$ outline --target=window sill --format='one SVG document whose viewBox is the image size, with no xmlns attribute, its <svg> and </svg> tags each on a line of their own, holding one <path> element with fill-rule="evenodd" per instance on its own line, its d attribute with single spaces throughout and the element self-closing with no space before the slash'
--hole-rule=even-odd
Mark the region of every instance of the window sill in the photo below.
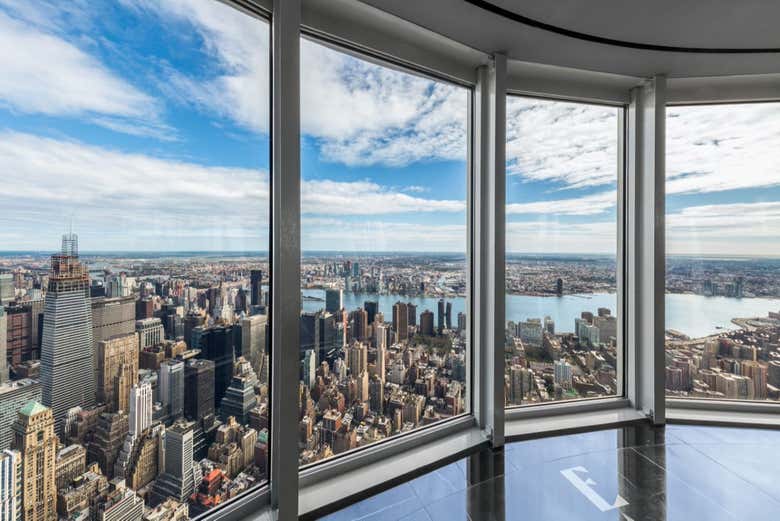
<svg viewBox="0 0 780 521">
<path fill-rule="evenodd" d="M 367 464 L 362 464 L 345 472 L 330 472 L 327 478 L 308 483 L 302 472 L 301 487 L 298 494 L 299 514 L 302 519 L 314 519 L 376 493 L 394 486 L 445 463 L 457 460 L 481 445 L 487 443 L 485 436 L 473 423 L 472 418 L 470 424 L 457 432 L 440 437 L 436 436 L 425 442 L 406 449 L 414 440 L 410 439 L 392 448 L 403 450 L 381 451 L 382 458 Z M 322 469 L 330 470 L 326 462 Z M 384 450 L 390 447 L 379 447 Z"/>
<path fill-rule="evenodd" d="M 560 409 L 561 414 L 542 416 L 532 415 L 508 419 L 505 425 L 505 440 L 509 442 L 546 436 L 559 435 L 591 430 L 611 428 L 637 422 L 647 421 L 647 417 L 637 410 L 625 404 L 628 402 L 618 398 L 608 406 L 603 404 L 601 409 L 587 409 L 586 404 L 575 405 L 565 413 Z"/>
<path fill-rule="evenodd" d="M 675 424 L 692 424 L 743 427 L 762 428 L 780 428 L 780 405 L 757 403 L 724 402 L 704 403 L 680 403 L 676 401 L 672 403 L 668 403 L 666 412 L 667 422 Z"/>
</svg>

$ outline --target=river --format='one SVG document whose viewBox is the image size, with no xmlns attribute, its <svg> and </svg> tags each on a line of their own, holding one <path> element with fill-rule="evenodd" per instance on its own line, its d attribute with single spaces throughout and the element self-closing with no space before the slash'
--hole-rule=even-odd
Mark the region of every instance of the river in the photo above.
<svg viewBox="0 0 780 521">
<path fill-rule="evenodd" d="M 666 328 L 677 330 L 692 337 L 706 336 L 727 329 L 737 329 L 730 319 L 750 317 L 766 316 L 769 311 L 780 311 L 780 299 L 712 297 L 684 294 L 666 294 Z M 531 318 L 543 318 L 549 315 L 554 321 L 558 332 L 573 331 L 575 319 L 584 311 L 597 312 L 598 307 L 606 307 L 616 314 L 616 295 L 607 293 L 567 295 L 559 297 L 548 297 L 517 295 L 507 295 L 507 320 L 521 321 Z M 379 308 L 387 321 L 391 320 L 393 304 L 399 300 L 416 304 L 418 315 L 427 308 L 436 314 L 438 299 L 427 297 L 408 298 L 395 295 L 380 295 L 364 293 L 345 293 L 343 297 L 343 305 L 348 311 L 363 306 L 364 301 L 379 301 Z M 316 311 L 324 307 L 324 294 L 323 290 L 308 289 L 303 291 L 304 296 L 319 298 L 323 300 L 303 300 L 304 311 Z M 464 298 L 453 298 L 452 303 L 452 322 L 456 323 L 458 312 L 464 311 Z"/>
</svg>

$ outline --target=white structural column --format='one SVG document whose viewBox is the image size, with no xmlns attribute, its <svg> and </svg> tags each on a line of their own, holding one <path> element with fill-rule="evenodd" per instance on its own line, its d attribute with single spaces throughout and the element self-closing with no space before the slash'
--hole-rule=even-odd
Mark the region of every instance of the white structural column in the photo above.
<svg viewBox="0 0 780 521">
<path fill-rule="evenodd" d="M 627 347 L 628 351 L 627 389 L 629 398 L 636 408 L 646 414 L 657 424 L 665 423 L 665 374 L 664 351 L 665 311 L 664 307 L 665 277 L 665 126 L 666 77 L 657 76 L 632 90 L 627 119 L 628 142 L 627 153 L 628 172 L 627 179 L 627 215 L 626 238 L 628 265 L 628 285 L 626 296 L 628 307 Z"/>
<path fill-rule="evenodd" d="M 298 470 L 297 437 L 297 408 L 300 300 L 300 33 L 300 0 L 274 0 L 272 23 L 272 197 L 271 328 L 272 347 L 271 400 L 271 505 L 276 519 L 285 521 L 298 519 Z"/>
<path fill-rule="evenodd" d="M 505 284 L 505 154 L 506 112 L 506 57 L 498 54 L 492 57 L 490 64 L 479 68 L 474 107 L 473 158 L 474 171 L 472 204 L 473 208 L 473 300 L 474 398 L 475 418 L 495 449 L 504 445 L 504 400 Z"/>
</svg>

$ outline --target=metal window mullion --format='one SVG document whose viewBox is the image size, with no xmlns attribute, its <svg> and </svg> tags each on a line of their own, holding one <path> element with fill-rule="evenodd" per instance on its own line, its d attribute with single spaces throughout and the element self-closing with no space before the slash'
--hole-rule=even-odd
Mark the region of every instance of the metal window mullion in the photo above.
<svg viewBox="0 0 780 521">
<path fill-rule="evenodd" d="M 504 444 L 504 354 L 505 278 L 505 150 L 506 120 L 506 56 L 495 55 L 488 66 L 478 68 L 478 83 L 475 95 L 474 163 L 475 167 L 474 200 L 474 284 L 475 414 L 480 427 L 496 448 Z"/>
<path fill-rule="evenodd" d="M 666 77 L 658 76 L 631 90 L 631 100 L 628 111 L 627 154 L 628 175 L 626 180 L 627 188 L 627 213 L 626 240 L 628 249 L 627 292 L 628 317 L 626 334 L 628 354 L 627 374 L 628 382 L 627 395 L 636 408 L 643 411 L 657 424 L 665 423 L 664 307 L 665 285 L 665 126 Z"/>
<path fill-rule="evenodd" d="M 297 395 L 298 385 L 299 321 L 301 305 L 300 288 L 300 186 L 300 0 L 274 0 L 272 23 L 272 259 L 271 269 L 272 279 L 271 333 L 272 337 L 271 444 L 271 504 L 275 519 L 286 521 L 298 519 Z"/>
</svg>

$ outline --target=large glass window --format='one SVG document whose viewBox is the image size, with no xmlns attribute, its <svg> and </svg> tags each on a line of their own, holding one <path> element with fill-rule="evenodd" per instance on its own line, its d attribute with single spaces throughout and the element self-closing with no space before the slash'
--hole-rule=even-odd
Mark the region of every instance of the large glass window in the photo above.
<svg viewBox="0 0 780 521">
<path fill-rule="evenodd" d="M 618 331 L 621 318 L 617 297 L 618 235 L 617 230 L 618 176 L 622 175 L 618 163 L 618 108 L 515 96 L 507 98 L 506 267 L 505 399 L 507 405 L 525 405 L 573 399 L 610 396 L 623 393 L 618 387 L 619 355 Z"/>
<path fill-rule="evenodd" d="M 3 210 L 0 251 L 0 449 L 18 449 L 25 476 L 38 475 L 36 483 L 24 483 L 21 508 L 44 508 L 41 518 L 94 518 L 121 503 L 128 516 L 138 520 L 146 507 L 158 510 L 151 517 L 170 518 L 200 514 L 267 480 L 269 355 L 268 351 L 269 139 L 269 23 L 212 0 L 60 2 L 37 0 L 5 3 L 0 8 L 0 69 L 0 205 Z M 46 458 L 26 458 L 39 448 Z"/>
<path fill-rule="evenodd" d="M 466 211 L 469 90 L 387 67 L 309 40 L 302 41 L 302 308 L 300 324 L 299 452 L 301 465 L 316 462 L 467 412 L 469 402 L 466 384 L 468 361 L 467 315 L 467 228 Z"/>
<path fill-rule="evenodd" d="M 776 157 L 780 142 L 780 102 L 699 106 L 669 107 L 667 111 L 666 231 L 666 392 L 669 397 L 775 401 L 780 400 L 780 286 L 777 282 L 780 268 L 780 163 Z"/>
</svg>

